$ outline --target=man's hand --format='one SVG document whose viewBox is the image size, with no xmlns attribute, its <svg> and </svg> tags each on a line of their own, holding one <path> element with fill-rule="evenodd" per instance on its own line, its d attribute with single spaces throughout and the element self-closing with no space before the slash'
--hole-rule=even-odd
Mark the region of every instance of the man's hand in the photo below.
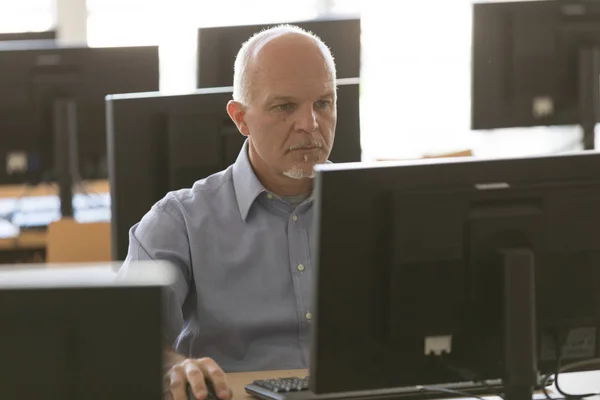
<svg viewBox="0 0 600 400">
<path fill-rule="evenodd" d="M 188 400 L 187 393 L 187 387 L 188 381 L 194 395 L 197 400 L 206 400 L 208 392 L 205 379 L 211 381 L 213 385 L 215 393 L 220 400 L 232 400 L 232 392 L 228 385 L 225 373 L 211 358 L 201 358 L 199 359 L 185 359 L 173 365 L 167 373 L 165 377 L 165 395 L 166 399 L 179 400 Z"/>
</svg>

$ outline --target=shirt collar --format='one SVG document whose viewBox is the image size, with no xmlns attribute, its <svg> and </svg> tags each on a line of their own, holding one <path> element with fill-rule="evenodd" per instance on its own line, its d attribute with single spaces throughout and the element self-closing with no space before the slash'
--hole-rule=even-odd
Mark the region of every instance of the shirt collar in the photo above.
<svg viewBox="0 0 600 400">
<path fill-rule="evenodd" d="M 248 154 L 248 140 L 246 139 L 238 156 L 233 166 L 233 182 L 236 198 L 241 216 L 245 223 L 250 209 L 250 208 L 258 196 L 266 190 L 255 174 L 250 162 Z"/>
<path fill-rule="evenodd" d="M 246 139 L 238 156 L 233 166 L 233 182 L 235 194 L 241 216 L 245 223 L 251 207 L 254 202 L 261 193 L 266 192 L 266 190 L 254 172 L 249 159 L 248 150 L 248 139 Z M 308 200 L 311 201 L 314 199 L 314 189 Z M 328 159 L 326 163 L 332 163 Z"/>
</svg>

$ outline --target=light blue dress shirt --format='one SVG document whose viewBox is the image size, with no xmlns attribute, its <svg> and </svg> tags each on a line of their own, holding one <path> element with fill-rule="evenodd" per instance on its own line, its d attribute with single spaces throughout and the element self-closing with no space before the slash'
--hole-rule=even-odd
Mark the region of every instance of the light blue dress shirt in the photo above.
<svg viewBox="0 0 600 400">
<path fill-rule="evenodd" d="M 131 229 L 128 256 L 119 274 L 127 273 L 128 263 L 137 260 L 168 260 L 176 266 L 178 277 L 168 296 L 164 330 L 166 338 L 178 352 L 190 357 L 212 357 L 226 372 L 308 368 L 312 275 L 311 251 L 313 215 L 312 196 L 296 206 L 266 191 L 254 173 L 249 161 L 246 142 L 235 163 L 225 170 L 195 183 L 192 188 L 169 193 L 161 200 Z"/>
</svg>

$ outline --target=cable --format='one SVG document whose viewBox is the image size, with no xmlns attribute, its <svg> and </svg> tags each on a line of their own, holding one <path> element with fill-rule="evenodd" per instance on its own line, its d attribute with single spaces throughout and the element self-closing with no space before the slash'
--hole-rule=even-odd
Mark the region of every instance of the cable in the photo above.
<svg viewBox="0 0 600 400">
<path fill-rule="evenodd" d="M 566 393 L 560 387 L 558 378 L 560 374 L 576 369 L 583 368 L 596 365 L 600 367 L 600 358 L 591 359 L 572 363 L 559 368 L 556 374 L 555 380 L 554 384 L 558 392 L 566 398 L 569 399 L 582 399 L 600 394 L 600 392 L 593 393 L 579 394 L 575 395 Z"/>
<path fill-rule="evenodd" d="M 586 368 L 592 366 L 600 366 L 600 358 L 592 358 L 594 359 L 590 359 L 582 361 L 572 363 L 564 366 L 559 369 L 558 373 L 562 373 L 571 371 L 572 370 L 582 368 Z"/>
<path fill-rule="evenodd" d="M 481 397 L 475 396 L 470 393 L 457 390 L 450 389 L 442 387 L 430 386 L 416 386 L 417 390 L 424 392 L 432 392 L 445 393 L 454 395 L 462 397 L 471 398 L 479 400 L 486 400 Z"/>
<path fill-rule="evenodd" d="M 548 391 L 547 386 L 549 386 L 549 383 L 550 379 L 554 374 L 555 373 L 552 373 L 545 375 L 542 381 L 541 388 L 541 389 L 547 400 L 553 400 Z"/>
<path fill-rule="evenodd" d="M 568 334 L 560 335 L 558 331 L 554 331 L 555 350 L 557 361 L 556 371 L 554 374 L 554 384 L 557 391 L 568 400 L 581 400 L 587 397 L 595 396 L 599 393 L 590 393 L 577 395 L 569 394 L 563 391 L 559 383 L 559 374 L 580 368 L 584 368 L 593 365 L 600 365 L 600 358 L 590 359 L 561 366 L 562 362 L 562 351 L 568 339 Z M 544 381 L 543 387 L 545 388 L 552 374 L 549 374 Z"/>
</svg>

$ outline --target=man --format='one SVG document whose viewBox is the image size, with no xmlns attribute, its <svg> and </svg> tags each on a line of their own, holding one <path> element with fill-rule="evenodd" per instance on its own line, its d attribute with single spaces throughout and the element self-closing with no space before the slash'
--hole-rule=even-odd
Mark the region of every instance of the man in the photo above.
<svg viewBox="0 0 600 400">
<path fill-rule="evenodd" d="M 156 204 L 131 230 L 129 253 L 122 271 L 126 273 L 128 261 L 153 259 L 168 260 L 176 266 L 178 277 L 169 297 L 165 334 L 169 348 L 167 362 L 170 391 L 174 400 L 185 399 L 185 386 L 188 381 L 196 397 L 204 400 L 206 393 L 205 378 L 212 380 L 217 394 L 221 399 L 230 399 L 230 394 L 224 372 L 259 370 L 307 368 L 309 360 L 309 332 L 311 315 L 310 292 L 311 273 L 312 191 L 315 164 L 326 162 L 332 148 L 336 123 L 336 75 L 334 61 L 329 50 L 319 39 L 295 26 L 283 25 L 264 31 L 252 37 L 242 46 L 235 63 L 233 100 L 227 104 L 227 112 L 239 130 L 247 139 L 235 163 L 226 170 L 195 183 L 192 188 L 170 193 Z"/>
</svg>

